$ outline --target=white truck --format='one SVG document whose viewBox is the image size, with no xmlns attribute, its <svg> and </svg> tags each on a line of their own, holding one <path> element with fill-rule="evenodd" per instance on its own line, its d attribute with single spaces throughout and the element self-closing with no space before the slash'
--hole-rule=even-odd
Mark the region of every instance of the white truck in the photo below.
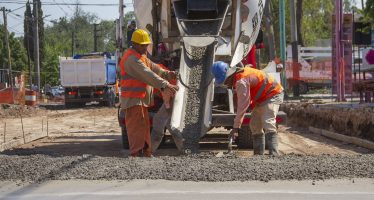
<svg viewBox="0 0 374 200">
<path fill-rule="evenodd" d="M 95 57 L 90 56 L 86 58 L 83 56 L 79 56 L 80 59 L 68 57 L 60 57 L 60 76 L 61 84 L 65 90 L 65 104 L 66 108 L 69 108 L 83 106 L 89 102 L 98 102 L 102 105 L 107 106 L 114 106 L 116 97 L 116 60 L 107 59 L 103 56 Z"/>
</svg>

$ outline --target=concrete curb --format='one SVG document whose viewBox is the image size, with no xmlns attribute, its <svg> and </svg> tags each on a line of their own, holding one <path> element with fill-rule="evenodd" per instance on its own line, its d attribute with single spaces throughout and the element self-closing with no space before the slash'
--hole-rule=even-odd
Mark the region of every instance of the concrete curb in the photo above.
<svg viewBox="0 0 374 200">
<path fill-rule="evenodd" d="M 352 144 L 365 148 L 372 150 L 374 150 L 374 142 L 373 142 L 355 137 L 348 136 L 340 134 L 322 129 L 317 128 L 310 126 L 309 129 L 309 131 L 313 132 L 313 133 L 322 135 L 329 138 Z"/>
<path fill-rule="evenodd" d="M 14 140 L 1 144 L 0 145 L 0 152 L 4 152 L 2 151 L 13 148 L 27 143 L 43 138 L 47 137 L 46 133 L 40 133 L 38 134 L 30 134 L 25 136 L 25 140 L 23 138 L 18 139 Z M 26 143 L 24 142 L 25 141 L 26 141 Z"/>
</svg>

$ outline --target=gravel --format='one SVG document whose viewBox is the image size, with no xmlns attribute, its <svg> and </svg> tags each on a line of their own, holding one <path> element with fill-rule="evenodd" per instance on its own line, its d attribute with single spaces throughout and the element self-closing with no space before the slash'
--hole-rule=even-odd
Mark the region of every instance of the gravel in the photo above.
<svg viewBox="0 0 374 200">
<path fill-rule="evenodd" d="M 241 158 L 236 156 L 226 157 L 217 157 L 212 153 L 205 153 L 183 156 L 174 157 L 166 156 L 162 157 L 146 158 L 116 157 L 101 157 L 92 155 L 72 156 L 58 156 L 57 154 L 49 152 L 21 151 L 16 150 L 0 156 L 0 180 L 16 180 L 38 182 L 42 182 L 48 180 L 63 180 L 74 179 L 97 180 L 122 180 L 145 179 L 162 179 L 176 181 L 206 181 L 210 182 L 231 181 L 249 181 L 256 180 L 260 181 L 281 180 L 313 180 L 367 178 L 374 178 L 374 155 L 370 154 L 350 156 L 334 155 L 305 156 L 292 154 L 279 157 L 261 156 L 257 156 L 249 158 Z"/>
<path fill-rule="evenodd" d="M 215 42 L 207 46 L 198 47 L 190 45 L 185 42 L 184 44 L 185 49 L 184 53 L 186 66 L 189 68 L 188 80 L 188 84 L 189 88 L 185 99 L 186 105 L 185 113 L 183 121 L 185 126 L 181 132 L 185 140 L 184 147 L 187 152 L 197 153 L 199 149 L 199 145 L 198 143 L 202 132 L 204 132 L 206 128 L 204 127 L 203 123 L 205 115 L 205 101 L 209 84 L 211 79 L 210 71 L 213 60 Z"/>
</svg>

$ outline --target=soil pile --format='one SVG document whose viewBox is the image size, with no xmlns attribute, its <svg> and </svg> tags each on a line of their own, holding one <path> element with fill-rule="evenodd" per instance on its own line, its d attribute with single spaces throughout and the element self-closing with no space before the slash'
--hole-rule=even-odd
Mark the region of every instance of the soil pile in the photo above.
<svg viewBox="0 0 374 200">
<path fill-rule="evenodd" d="M 21 116 L 24 117 L 28 117 L 35 116 L 44 115 L 48 112 L 45 109 L 37 107 L 24 106 L 18 105 L 4 104 L 0 104 L 0 118 L 17 118 Z"/>
<path fill-rule="evenodd" d="M 322 107 L 317 105 L 310 104 L 304 103 L 306 104 L 286 104 L 282 105 L 282 109 L 286 112 L 289 122 L 298 124 L 305 127 L 312 126 L 328 130 L 334 131 L 338 133 L 350 136 L 358 137 L 373 141 L 374 141 L 374 108 L 370 107 L 354 108 L 345 108 L 330 106 L 329 107 L 325 106 Z"/>
</svg>

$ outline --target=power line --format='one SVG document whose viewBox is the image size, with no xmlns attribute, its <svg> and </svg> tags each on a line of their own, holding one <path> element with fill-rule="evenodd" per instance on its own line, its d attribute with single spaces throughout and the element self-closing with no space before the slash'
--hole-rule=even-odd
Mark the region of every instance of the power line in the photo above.
<svg viewBox="0 0 374 200">
<path fill-rule="evenodd" d="M 23 8 L 27 6 L 25 5 L 23 6 L 22 6 L 13 10 L 9 11 L 12 12 L 13 12 Z"/>
<path fill-rule="evenodd" d="M 66 15 L 68 15 L 66 11 L 59 5 L 58 4 L 59 9 Z M 53 1 L 56 3 L 56 1 L 54 0 Z"/>
<path fill-rule="evenodd" d="M 68 5 L 68 8 L 72 11 L 74 11 L 74 9 L 70 7 L 72 6 Z M 66 3 L 65 0 L 63 0 L 63 3 Z"/>
<path fill-rule="evenodd" d="M 118 4 L 98 4 L 80 3 L 65 3 L 47 2 L 42 2 L 42 5 L 47 6 L 65 6 L 118 6 Z M 21 1 L 4 1 L 1 3 L 16 4 L 24 4 L 27 2 Z M 125 3 L 126 6 L 131 6 L 134 4 L 132 3 Z"/>
</svg>

